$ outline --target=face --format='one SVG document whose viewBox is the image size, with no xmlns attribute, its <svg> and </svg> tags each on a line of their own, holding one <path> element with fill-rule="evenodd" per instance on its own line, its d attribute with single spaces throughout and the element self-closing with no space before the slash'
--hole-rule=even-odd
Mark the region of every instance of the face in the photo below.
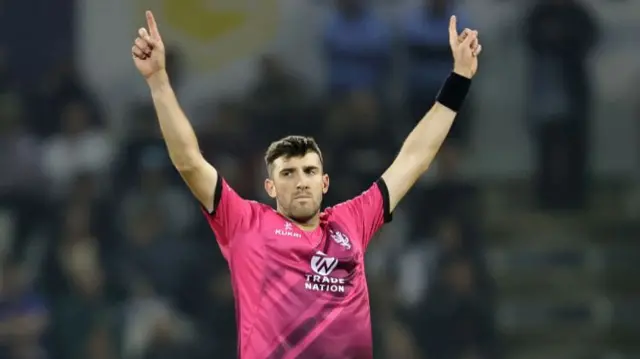
<svg viewBox="0 0 640 359">
<path fill-rule="evenodd" d="M 271 178 L 265 179 L 265 188 L 269 196 L 276 199 L 278 207 L 285 215 L 301 223 L 307 222 L 319 212 L 323 195 L 327 192 L 329 184 L 328 175 L 324 174 L 319 155 L 313 152 L 309 152 L 304 157 L 279 158 L 274 161 L 271 167 Z"/>
</svg>

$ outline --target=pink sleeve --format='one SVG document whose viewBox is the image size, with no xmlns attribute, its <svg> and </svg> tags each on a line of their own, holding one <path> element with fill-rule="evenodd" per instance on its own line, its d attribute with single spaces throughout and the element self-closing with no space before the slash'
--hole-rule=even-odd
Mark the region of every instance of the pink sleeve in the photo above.
<svg viewBox="0 0 640 359">
<path fill-rule="evenodd" d="M 382 226 L 392 220 L 392 215 L 390 211 L 389 198 L 388 190 L 386 184 L 382 178 L 381 178 L 365 191 L 356 197 L 352 199 L 337 205 L 333 209 L 335 214 L 340 217 L 348 223 L 352 223 L 358 232 L 361 239 L 362 248 L 366 249 L 371 239 Z"/>
<path fill-rule="evenodd" d="M 247 228 L 253 217 L 254 212 L 252 202 L 244 199 L 235 192 L 221 176 L 218 176 L 214 197 L 213 211 L 210 213 L 203 208 L 207 220 L 215 235 L 217 241 L 225 258 L 228 258 L 229 249 L 233 244 L 234 234 Z"/>
</svg>

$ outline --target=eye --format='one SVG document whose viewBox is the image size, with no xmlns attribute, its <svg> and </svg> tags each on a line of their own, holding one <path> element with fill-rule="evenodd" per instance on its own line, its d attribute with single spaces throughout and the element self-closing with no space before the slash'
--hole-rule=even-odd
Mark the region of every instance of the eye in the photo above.
<svg viewBox="0 0 640 359">
<path fill-rule="evenodd" d="M 311 169 L 307 169 L 305 172 L 310 175 L 315 175 L 317 173 L 317 169 L 313 168 L 309 168 Z"/>
</svg>

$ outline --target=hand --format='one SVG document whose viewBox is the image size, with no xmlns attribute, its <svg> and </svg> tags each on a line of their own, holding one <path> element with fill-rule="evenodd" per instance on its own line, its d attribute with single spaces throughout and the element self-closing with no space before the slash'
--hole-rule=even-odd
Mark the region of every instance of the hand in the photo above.
<svg viewBox="0 0 640 359">
<path fill-rule="evenodd" d="M 482 50 L 482 47 L 479 43 L 478 36 L 478 32 L 474 30 L 466 29 L 459 35 L 457 31 L 457 20 L 455 16 L 452 16 L 450 20 L 449 29 L 449 36 L 450 44 L 454 60 L 454 72 L 464 77 L 471 78 L 475 75 L 478 65 L 478 56 Z"/>
<path fill-rule="evenodd" d="M 137 68 L 145 79 L 148 81 L 156 75 L 165 73 L 165 47 L 163 43 L 154 17 L 151 11 L 147 11 L 146 15 L 148 31 L 144 28 L 138 29 L 138 36 L 135 40 L 132 49 L 133 60 Z"/>
<path fill-rule="evenodd" d="M 465 28 L 462 33 L 461 32 L 458 36 L 458 44 L 462 44 L 467 37 L 473 32 L 471 29 Z M 482 46 L 479 43 L 479 39 L 477 38 L 475 42 L 472 43 L 472 48 L 474 52 L 474 55 L 477 56 L 480 52 L 482 50 Z"/>
</svg>

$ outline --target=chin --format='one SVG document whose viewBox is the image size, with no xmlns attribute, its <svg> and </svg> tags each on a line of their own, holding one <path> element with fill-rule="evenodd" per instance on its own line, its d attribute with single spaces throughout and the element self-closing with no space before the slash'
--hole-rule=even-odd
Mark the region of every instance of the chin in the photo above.
<svg viewBox="0 0 640 359">
<path fill-rule="evenodd" d="M 318 212 L 320 210 L 316 208 L 315 210 L 311 210 L 303 209 L 293 210 L 291 214 L 290 213 L 290 218 L 294 219 L 297 222 L 301 223 L 305 223 L 312 219 Z"/>
</svg>

